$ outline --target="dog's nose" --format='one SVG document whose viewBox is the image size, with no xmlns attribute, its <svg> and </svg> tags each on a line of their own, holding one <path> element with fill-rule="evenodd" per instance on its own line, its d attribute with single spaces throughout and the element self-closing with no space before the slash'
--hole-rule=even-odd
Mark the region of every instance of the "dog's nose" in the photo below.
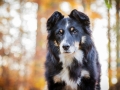
<svg viewBox="0 0 120 90">
<path fill-rule="evenodd" d="M 66 50 L 68 50 L 70 46 L 68 45 L 63 45 L 63 49 Z"/>
</svg>

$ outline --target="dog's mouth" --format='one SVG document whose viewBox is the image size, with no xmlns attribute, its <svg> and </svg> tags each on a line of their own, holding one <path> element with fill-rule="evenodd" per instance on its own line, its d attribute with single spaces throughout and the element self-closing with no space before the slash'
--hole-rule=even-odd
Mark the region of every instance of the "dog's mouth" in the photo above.
<svg viewBox="0 0 120 90">
<path fill-rule="evenodd" d="M 75 53 L 75 51 L 73 52 L 67 51 L 62 52 L 65 54 L 71 54 Z"/>
<path fill-rule="evenodd" d="M 68 54 L 72 52 L 65 51 L 64 53 Z"/>
</svg>

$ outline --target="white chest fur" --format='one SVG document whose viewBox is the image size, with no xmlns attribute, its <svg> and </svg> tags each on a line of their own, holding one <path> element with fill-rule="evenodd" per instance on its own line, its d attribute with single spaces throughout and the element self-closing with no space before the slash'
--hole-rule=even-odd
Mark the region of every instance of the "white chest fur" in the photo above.
<svg viewBox="0 0 120 90">
<path fill-rule="evenodd" d="M 62 71 L 60 72 L 58 76 L 59 76 L 59 77 L 63 82 L 64 80 L 68 87 L 69 85 L 73 90 L 77 90 L 77 82 L 76 82 L 72 80 L 70 80 L 69 76 L 69 72 L 67 68 L 64 67 Z"/>
<path fill-rule="evenodd" d="M 82 63 L 83 56 L 83 52 L 80 50 L 77 51 L 73 54 L 61 54 L 60 56 L 60 60 L 63 64 L 62 68 L 63 66 L 63 68 L 61 72 L 57 75 L 55 76 L 58 78 L 62 81 L 66 81 L 64 82 L 68 85 L 66 86 L 70 86 L 72 89 L 73 90 L 77 90 L 77 83 L 81 82 L 80 81 L 80 79 L 79 77 L 77 81 L 75 81 L 71 80 L 69 76 L 69 71 L 67 67 L 68 66 L 70 66 L 72 64 L 73 60 L 73 58 L 76 58 L 78 61 L 78 63 Z"/>
</svg>

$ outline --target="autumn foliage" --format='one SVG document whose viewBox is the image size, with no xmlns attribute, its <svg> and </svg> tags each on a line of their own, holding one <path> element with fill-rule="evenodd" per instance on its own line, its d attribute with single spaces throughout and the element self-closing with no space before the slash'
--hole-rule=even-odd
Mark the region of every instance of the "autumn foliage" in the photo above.
<svg viewBox="0 0 120 90">
<path fill-rule="evenodd" d="M 95 25 L 96 20 L 104 18 L 100 12 L 99 14 L 99 8 L 104 7 L 107 11 L 107 7 L 105 7 L 105 2 L 107 6 L 111 6 L 114 5 L 115 7 L 115 1 L 118 2 L 116 10 L 117 12 L 117 9 L 120 9 L 120 2 L 116 0 L 112 1 L 113 0 L 106 0 L 102 2 L 99 0 L 0 0 L 0 90 L 46 90 L 46 84 L 44 76 L 44 64 L 46 53 L 46 41 L 47 36 L 46 27 L 46 22 L 48 18 L 53 12 L 57 10 L 61 12 L 65 15 L 67 16 L 72 9 L 77 9 L 89 15 L 91 22 L 91 28 L 93 29 Z M 109 32 L 114 32 L 118 30 L 119 26 L 116 25 L 118 24 L 114 24 L 110 26 L 111 31 Z M 108 78 L 112 78 L 112 74 L 113 75 L 117 77 L 118 76 L 113 74 L 113 70 L 112 67 L 108 67 L 110 74 Z M 118 23 L 120 19 L 119 17 L 120 15 L 116 18 L 116 23 Z M 113 44 L 112 41 L 112 35 L 107 39 L 111 39 L 111 44 Z M 120 64 L 120 60 L 118 57 L 116 62 Z M 110 66 L 111 61 L 112 63 L 112 58 L 109 59 L 110 61 L 108 66 Z M 118 40 L 120 43 L 120 39 L 116 39 L 118 43 Z M 105 20 L 107 20 L 107 13 L 106 15 Z M 116 51 L 120 51 L 120 46 L 118 50 Z M 112 88 L 113 88 L 114 85 L 112 83 Z M 119 36 L 120 34 L 114 34 Z M 118 83 L 115 85 L 118 86 Z M 111 89 L 111 90 L 115 90 L 115 89 Z M 109 27 L 107 27 L 108 30 L 109 28 Z M 97 8 L 97 10 L 94 9 Z M 116 68 L 118 68 L 117 65 Z M 108 2 L 111 1 L 110 3 Z M 119 42 L 118 45 L 119 47 Z"/>
</svg>

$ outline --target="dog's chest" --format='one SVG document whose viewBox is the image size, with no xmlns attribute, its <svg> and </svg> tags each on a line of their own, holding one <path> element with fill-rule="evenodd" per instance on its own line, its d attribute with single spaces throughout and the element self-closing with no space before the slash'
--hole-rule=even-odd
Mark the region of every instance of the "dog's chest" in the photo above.
<svg viewBox="0 0 120 90">
<path fill-rule="evenodd" d="M 69 70 L 65 67 L 64 66 L 60 73 L 55 76 L 54 79 L 55 82 L 61 82 L 63 81 L 67 84 L 65 85 L 71 88 L 70 90 L 77 90 L 77 81 L 72 80 L 70 79 Z"/>
<path fill-rule="evenodd" d="M 60 61 L 64 64 L 62 66 L 63 68 L 60 72 L 60 73 L 55 76 L 54 80 L 56 80 L 56 82 L 64 81 L 68 87 L 72 87 L 71 88 L 70 90 L 77 90 L 77 85 L 80 83 L 81 79 L 81 78 L 76 75 L 77 76 L 73 76 L 78 79 L 74 79 L 70 76 L 70 69 L 67 67 L 69 67 L 73 64 L 73 60 L 75 60 L 72 58 L 76 58 L 77 62 L 81 64 L 82 62 L 83 56 L 83 52 L 79 50 L 79 51 L 72 55 L 64 56 L 66 55 L 60 55 Z M 73 70 L 74 73 L 76 71 L 74 70 Z M 72 74 L 72 70 L 71 72 Z M 77 71 L 76 73 L 78 73 Z"/>
</svg>

